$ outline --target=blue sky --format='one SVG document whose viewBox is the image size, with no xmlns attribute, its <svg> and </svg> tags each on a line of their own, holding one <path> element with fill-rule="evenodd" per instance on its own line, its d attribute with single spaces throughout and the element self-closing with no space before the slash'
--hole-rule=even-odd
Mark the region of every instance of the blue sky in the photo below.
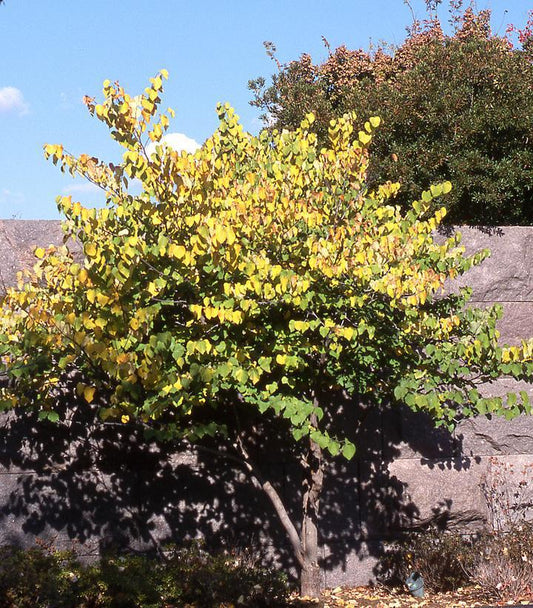
<svg viewBox="0 0 533 608">
<path fill-rule="evenodd" d="M 142 91 L 150 77 L 163 67 L 171 74 L 165 87 L 164 104 L 177 110 L 171 129 L 202 143 L 216 127 L 216 101 L 229 101 L 236 109 L 246 129 L 256 133 L 260 127 L 259 111 L 249 105 L 248 80 L 260 75 L 268 77 L 276 67 L 264 52 L 263 40 L 275 42 L 281 62 L 295 59 L 307 51 L 318 61 L 327 54 L 320 37 L 325 36 L 333 49 L 343 43 L 350 48 L 368 48 L 370 40 L 401 43 L 412 15 L 403 0 L 236 0 L 216 1 L 148 0 L 7 0 L 0 8 L 0 139 L 0 219 L 58 219 L 55 196 L 68 193 L 85 205 L 101 204 L 102 197 L 81 180 L 74 180 L 43 159 L 42 146 L 46 143 L 61 143 L 75 155 L 83 152 L 117 163 L 122 151 L 109 137 L 104 126 L 90 117 L 81 101 L 84 94 L 100 97 L 103 79 L 119 80 L 132 95 Z M 492 8 L 494 29 L 503 33 L 508 22 L 522 26 L 533 3 L 520 0 L 477 0 L 477 9 Z M 414 0 L 410 3 L 419 17 L 424 18 L 424 1 Z M 447 13 L 441 9 L 441 16 L 445 22 Z"/>
</svg>

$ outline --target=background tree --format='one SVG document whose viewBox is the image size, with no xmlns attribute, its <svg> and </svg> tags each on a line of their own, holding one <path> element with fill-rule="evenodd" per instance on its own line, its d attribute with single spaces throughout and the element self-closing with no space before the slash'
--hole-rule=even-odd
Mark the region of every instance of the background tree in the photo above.
<svg viewBox="0 0 533 608">
<path fill-rule="evenodd" d="M 368 178 L 371 187 L 387 179 L 397 180 L 403 185 L 395 200 L 406 210 L 414 198 L 434 180 L 450 180 L 455 188 L 445 202 L 448 211 L 446 223 L 488 225 L 533 224 L 533 71 L 530 20 L 523 30 L 518 30 L 518 47 L 513 46 L 511 39 L 512 27 L 503 36 L 492 33 L 490 25 L 490 11 L 460 10 L 461 3 L 451 2 L 452 34 L 444 33 L 433 6 L 429 6 L 429 19 L 423 23 L 414 22 L 404 43 L 398 47 L 383 45 L 374 51 L 350 50 L 342 46 L 331 52 L 323 63 L 314 64 L 308 54 L 283 66 L 280 62 L 269 87 L 261 77 L 249 83 L 256 98 L 250 103 L 264 110 L 267 123 L 271 128 L 296 128 L 307 112 L 315 112 L 317 119 L 317 131 L 322 142 L 326 142 L 328 124 L 331 119 L 353 109 L 363 120 L 376 114 L 382 117 L 383 125 L 374 140 Z M 276 49 L 270 43 L 266 48 L 273 57 Z"/>
<path fill-rule="evenodd" d="M 36 265 L 3 300 L 0 312 L 0 355 L 10 382 L 0 393 L 3 408 L 26 407 L 38 409 L 40 418 L 59 420 L 58 398 L 71 394 L 98 408 L 101 418 L 145 426 L 148 437 L 199 442 L 211 437 L 210 449 L 243 467 L 257 487 L 266 493 L 288 537 L 301 572 L 302 593 L 319 594 L 319 504 L 327 462 L 337 456 L 350 459 L 356 450 L 350 436 L 362 402 L 377 407 L 398 402 L 431 415 L 437 424 L 451 427 L 462 417 L 488 413 L 512 417 L 530 409 L 526 393 L 495 398 L 481 395 L 478 385 L 503 375 L 529 379 L 533 369 L 531 344 L 506 348 L 499 346 L 495 325 L 501 309 L 465 307 L 470 292 L 435 298 L 447 279 L 461 275 L 487 254 L 465 257 L 457 236 L 439 243 L 432 237 L 446 210 L 428 215 L 433 199 L 450 191 L 449 182 L 430 187 L 405 215 L 388 201 L 399 187 L 389 182 L 370 192 L 367 186 L 368 145 L 380 119 L 372 118 L 356 133 L 351 115 L 330 123 L 327 148 L 321 148 L 313 131 L 314 115 L 308 115 L 296 131 L 255 136 L 244 132 L 231 108 L 219 106 L 220 127 L 193 156 L 160 146 L 149 157 L 145 143 L 160 140 L 169 123 L 168 114 L 158 114 L 164 72 L 156 76 L 142 95 L 131 97 L 116 83 L 104 82 L 104 103 L 85 98 L 89 111 L 110 127 L 111 136 L 125 148 L 121 165 L 107 164 L 85 154 L 75 158 L 58 145 L 45 145 L 45 153 L 63 170 L 86 177 L 106 190 L 107 206 L 91 210 L 65 196 L 58 199 L 67 238 L 80 240 L 86 258 L 78 263 L 66 249 L 35 249 Z M 268 453 L 256 458 L 258 436 L 271 431 L 277 441 L 289 445 L 301 468 L 300 512 L 291 511 L 256 462 L 268 462 Z M 135 177 L 143 185 L 140 195 L 128 191 L 128 182 Z"/>
</svg>

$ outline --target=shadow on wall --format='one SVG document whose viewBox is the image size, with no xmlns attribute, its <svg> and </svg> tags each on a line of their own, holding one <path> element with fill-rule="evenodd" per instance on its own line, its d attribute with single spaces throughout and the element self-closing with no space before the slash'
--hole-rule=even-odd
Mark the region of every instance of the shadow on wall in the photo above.
<svg viewBox="0 0 533 608">
<path fill-rule="evenodd" d="M 72 410 L 61 425 L 38 421 L 32 412 L 4 413 L 0 430 L 0 544 L 32 545 L 37 538 L 53 542 L 57 548 L 74 548 L 81 555 L 94 555 L 107 550 L 156 551 L 167 543 L 183 544 L 195 538 L 204 538 L 209 548 L 251 549 L 261 554 L 266 563 L 294 572 L 294 561 L 284 533 L 265 494 L 253 488 L 245 474 L 227 460 L 195 450 L 144 442 L 141 430 L 130 424 L 105 424 L 95 421 L 94 410 L 85 404 Z M 349 571 L 362 568 L 356 580 L 373 578 L 372 566 L 381 553 L 383 541 L 397 536 L 402 530 L 418 525 L 419 511 L 406 493 L 404 484 L 389 472 L 389 463 L 409 451 L 428 459 L 453 457 L 460 453 L 461 445 L 446 432 L 433 430 L 430 421 L 398 409 L 381 411 L 372 408 L 354 407 L 353 403 L 339 405 L 357 412 L 354 424 L 358 457 L 350 462 L 334 461 L 328 472 L 321 502 L 321 530 L 324 547 L 323 568 L 328 586 L 342 580 L 355 580 Z M 298 520 L 301 497 L 298 466 L 294 454 L 280 446 L 279 435 L 262 433 L 258 453 L 269 454 L 261 459 L 263 472 L 280 490 L 292 515 Z M 435 512 L 435 519 L 443 518 L 448 505 Z"/>
</svg>

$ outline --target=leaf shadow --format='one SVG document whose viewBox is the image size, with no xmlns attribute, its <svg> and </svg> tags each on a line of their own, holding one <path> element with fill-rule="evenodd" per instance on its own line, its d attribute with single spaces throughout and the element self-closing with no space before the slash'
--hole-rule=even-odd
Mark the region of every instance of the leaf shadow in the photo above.
<svg viewBox="0 0 533 608">
<path fill-rule="evenodd" d="M 181 545 L 201 538 L 211 550 L 247 551 L 260 557 L 264 564 L 285 570 L 293 579 L 298 571 L 289 545 L 266 494 L 252 486 L 244 470 L 222 457 L 187 446 L 163 445 L 143 440 L 143 430 L 132 424 L 104 424 L 96 419 L 94 407 L 64 401 L 65 422 L 58 424 L 38 420 L 35 414 L 25 411 L 2 414 L 0 428 L 0 544 L 31 545 L 38 538 L 53 542 L 58 548 L 73 548 L 85 559 L 111 549 L 120 551 L 157 552 L 170 543 Z M 468 459 L 456 459 L 462 448 L 460 439 L 433 428 L 427 418 L 393 406 L 373 407 L 335 397 L 337 410 L 345 410 L 358 450 L 352 462 L 334 459 L 328 467 L 321 502 L 320 534 L 323 547 L 322 566 L 325 586 L 336 586 L 354 579 L 371 581 L 375 576 L 375 566 L 386 542 L 417 526 L 421 520 L 420 507 L 412 501 L 404 481 L 391 472 L 391 464 L 401 458 L 413 458 L 426 467 L 445 466 L 446 461 L 467 469 L 470 465 Z M 299 521 L 301 506 L 301 473 L 297 454 L 283 438 L 286 429 L 272 424 L 259 427 L 250 442 L 263 474 L 276 486 L 294 520 Z M 450 505 L 434 513 L 441 521 Z"/>
</svg>

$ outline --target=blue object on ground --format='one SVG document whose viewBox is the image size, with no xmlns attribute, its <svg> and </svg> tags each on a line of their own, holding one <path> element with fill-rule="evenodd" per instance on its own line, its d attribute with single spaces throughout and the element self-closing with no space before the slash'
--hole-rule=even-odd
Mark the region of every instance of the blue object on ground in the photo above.
<svg viewBox="0 0 533 608">
<path fill-rule="evenodd" d="M 423 578 L 419 572 L 413 572 L 408 577 L 405 582 L 410 592 L 413 597 L 424 597 L 424 583 Z"/>
</svg>

